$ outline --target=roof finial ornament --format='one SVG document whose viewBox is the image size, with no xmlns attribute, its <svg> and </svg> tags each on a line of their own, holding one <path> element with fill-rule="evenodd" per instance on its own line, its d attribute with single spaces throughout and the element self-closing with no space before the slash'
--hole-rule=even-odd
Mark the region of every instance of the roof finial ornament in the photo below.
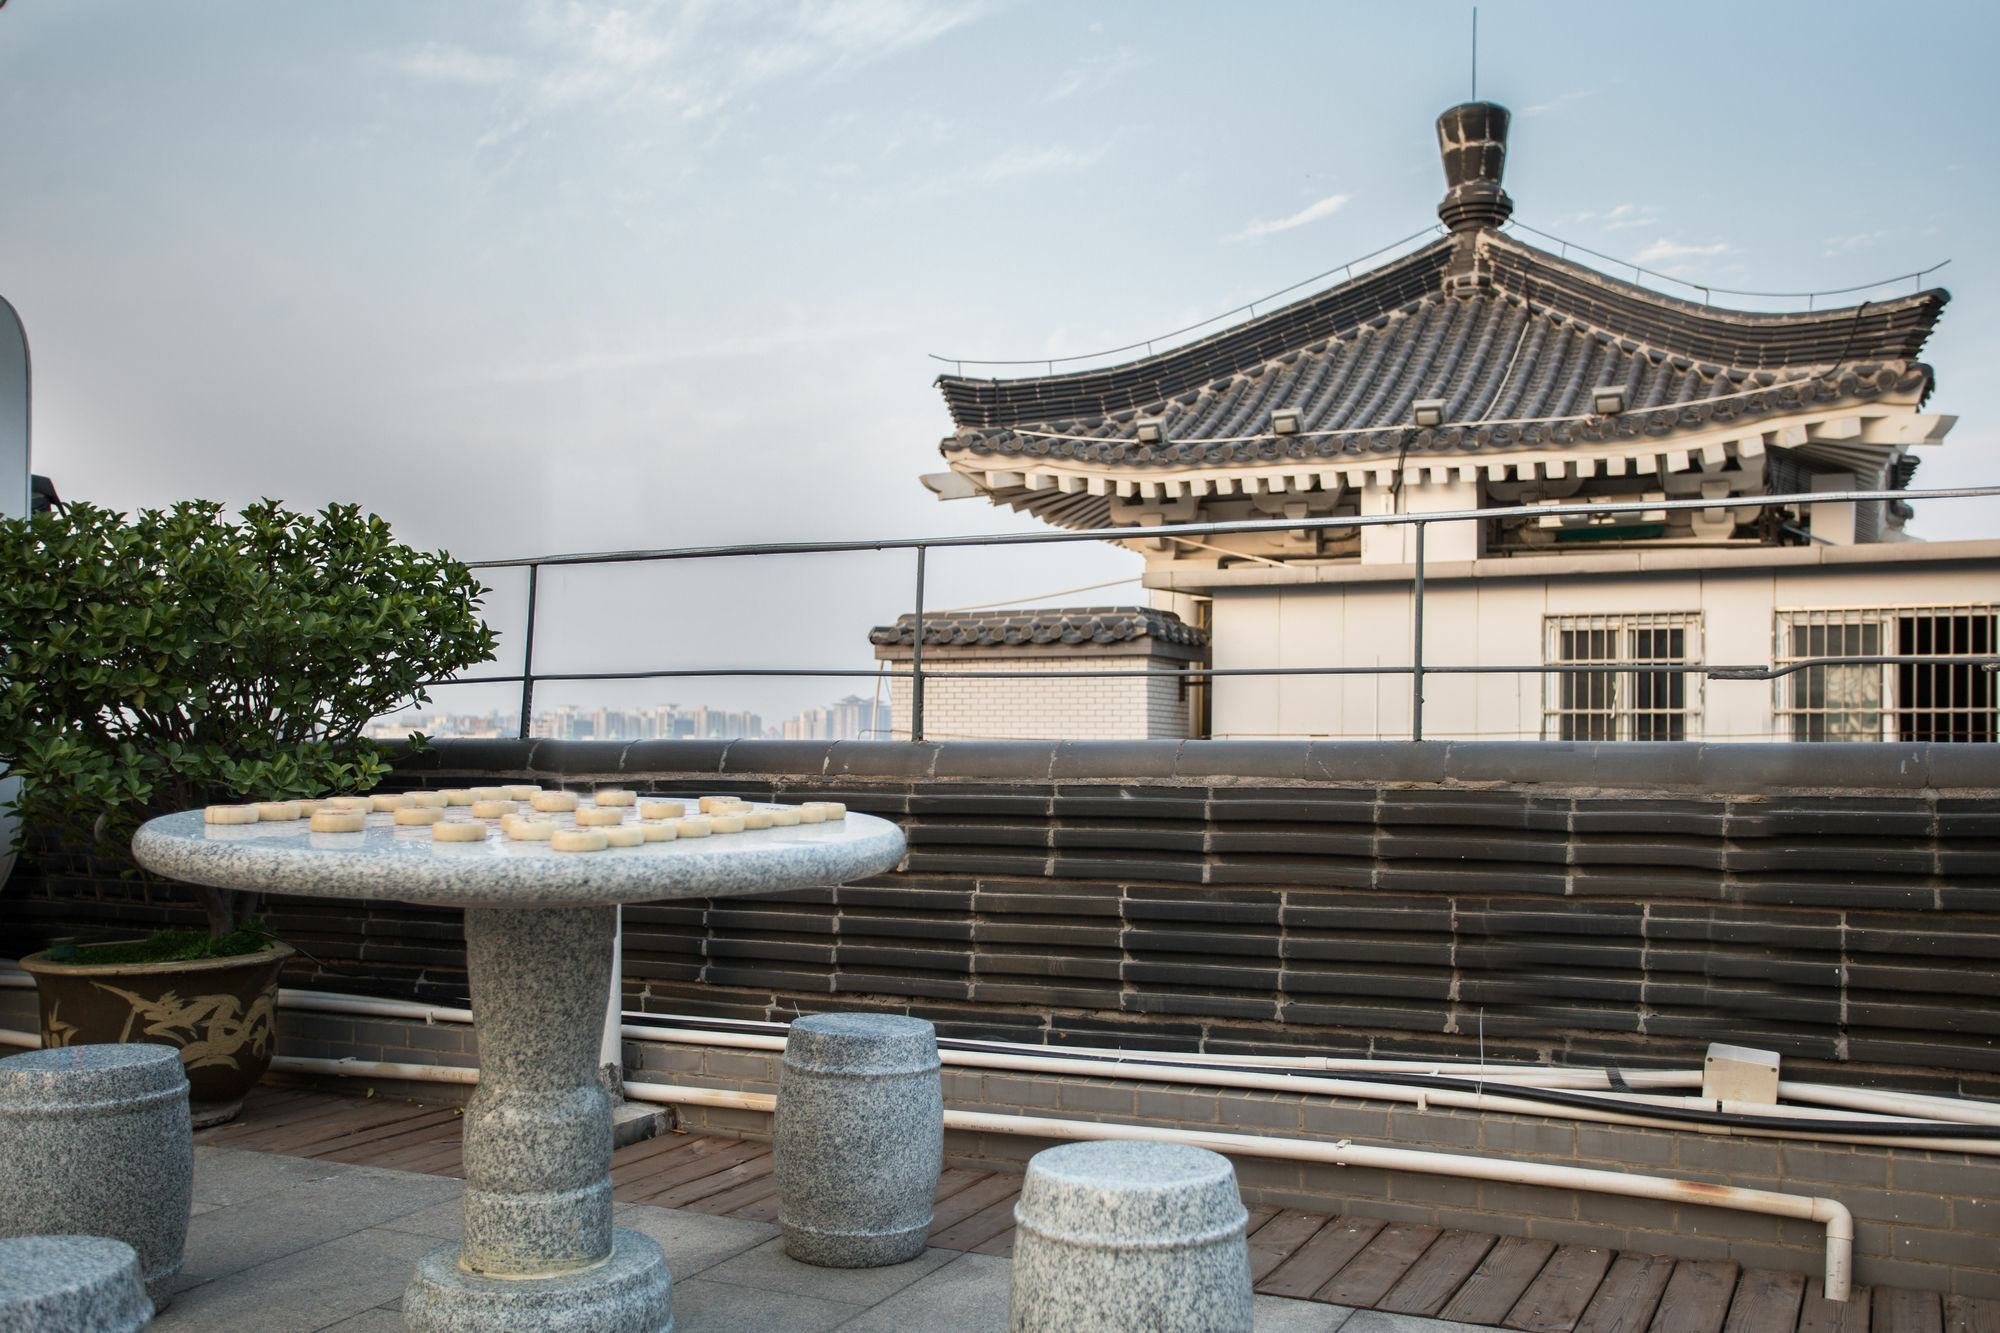
<svg viewBox="0 0 2000 1333">
<path fill-rule="evenodd" d="M 1454 233 L 1500 227 L 1511 215 L 1514 203 L 1501 186 L 1511 112 L 1492 102 L 1471 101 L 1451 108 L 1438 118 L 1437 127 L 1448 191 L 1438 208 L 1439 217 Z"/>
</svg>

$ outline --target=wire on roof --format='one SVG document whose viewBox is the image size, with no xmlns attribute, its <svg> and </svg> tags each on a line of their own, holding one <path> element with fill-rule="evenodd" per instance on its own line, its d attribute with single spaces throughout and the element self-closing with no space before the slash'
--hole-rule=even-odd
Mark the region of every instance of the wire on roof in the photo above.
<svg viewBox="0 0 2000 1333">
<path fill-rule="evenodd" d="M 1059 357 L 1010 359 L 958 357 L 931 353 L 929 358 L 954 365 L 963 376 L 963 366 L 1046 366 L 1052 375 L 1056 365 L 1095 360 L 1143 349 L 1150 357 L 1158 344 L 1246 312 L 1254 318 L 1258 307 L 1339 273 L 1352 281 L 1354 267 L 1424 236 L 1447 233 L 1442 224 L 1434 224 L 1345 263 L 1311 276 L 1239 306 L 1155 337 L 1095 352 Z M 1921 279 L 1953 262 L 1948 259 L 1920 270 L 1850 287 L 1801 292 L 1780 292 L 1733 289 L 1693 282 L 1604 253 L 1510 218 L 1504 227 L 1528 232 L 1560 246 L 1562 258 L 1570 248 L 1633 272 L 1704 293 L 1704 304 L 1712 304 L 1712 294 L 1778 299 L 1804 299 L 1810 304 L 1817 298 L 1872 290 L 1906 280 L 1914 280 L 1921 290 Z"/>
<path fill-rule="evenodd" d="M 1727 295 L 1779 299 L 1804 299 L 1809 303 L 1817 298 L 1872 290 L 1906 280 L 1914 280 L 1921 291 L 1921 279 L 1953 262 L 1948 259 L 1923 269 L 1856 286 L 1800 292 L 1784 292 L 1732 289 L 1694 282 L 1657 271 L 1562 238 L 1511 218 L 1506 227 L 1526 231 L 1562 247 L 1562 257 L 1566 258 L 1568 249 L 1574 249 L 1606 262 L 1632 269 L 1635 275 L 1641 274 L 1709 294 L 1716 293 Z"/>
<path fill-rule="evenodd" d="M 1125 578 L 986 603 L 927 611 L 926 615 L 947 615 L 1003 607 L 1020 607 L 1031 609 L 1028 604 L 1048 598 L 1140 582 L 1141 576 L 1137 575 Z"/>
<path fill-rule="evenodd" d="M 1354 267 L 1414 240 L 1436 233 L 1443 234 L 1446 229 L 1440 224 L 1433 224 L 1345 263 L 1306 278 L 1252 301 L 1178 329 L 1119 347 L 1065 357 L 1016 359 L 968 358 L 929 354 L 929 358 L 961 367 L 967 364 L 996 366 L 1017 365 L 1047 365 L 1053 374 L 1053 366 L 1120 354 L 1141 349 L 1151 355 L 1156 344 L 1202 328 L 1246 311 L 1254 318 L 1257 307 L 1338 273 L 1345 273 L 1348 280 L 1352 280 Z"/>
</svg>

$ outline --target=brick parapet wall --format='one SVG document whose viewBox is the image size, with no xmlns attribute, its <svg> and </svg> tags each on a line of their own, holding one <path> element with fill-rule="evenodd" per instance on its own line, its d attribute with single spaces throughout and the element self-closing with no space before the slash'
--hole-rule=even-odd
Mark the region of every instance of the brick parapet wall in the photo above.
<svg viewBox="0 0 2000 1333">
<path fill-rule="evenodd" d="M 407 786 L 524 778 L 587 787 L 599 782 L 796 799 L 823 794 L 902 823 L 912 850 L 900 872 L 837 889 L 755 898 L 632 905 L 626 912 L 626 999 L 632 1008 L 763 1018 L 833 1007 L 906 1009 L 952 1033 L 1041 1042 L 1376 1055 L 1499 1058 L 1689 1066 L 1712 1040 L 1779 1049 L 1791 1075 L 2000 1096 L 2000 1003 L 1990 979 L 2000 944 L 2000 746 L 1328 745 L 1315 743 L 895 744 L 800 742 L 447 742 L 403 765 Z M 309 952 L 286 975 L 292 985 L 463 1003 L 462 929 L 455 911 L 395 905 L 271 897 L 266 914 L 277 931 Z M 24 873 L 0 900 L 1 953 L 24 952 L 54 934 L 130 933 L 200 920 L 190 901 L 165 885 Z"/>
<path fill-rule="evenodd" d="M 1838 1198 L 1856 1214 L 1856 1281 L 2000 1298 L 2000 1158 L 1792 1140 L 1765 1140 L 1393 1103 L 1076 1076 L 946 1068 L 943 1078 L 947 1108 L 1373 1145 L 1654 1175 L 1711 1184 Z M 1503 1183 L 1258 1158 L 1235 1158 L 1239 1178 L 1251 1202 L 1581 1244 L 1818 1273 L 1824 1251 L 1824 1229 L 1814 1224 L 1720 1209 Z M 777 1053 L 628 1040 L 626 1054 L 629 1079 L 751 1092 L 777 1092 Z M 955 1131 L 946 1140 L 949 1165 L 1017 1169 L 1050 1139 Z M 683 1106 L 680 1121 L 687 1128 L 769 1138 L 768 1114 Z"/>
</svg>

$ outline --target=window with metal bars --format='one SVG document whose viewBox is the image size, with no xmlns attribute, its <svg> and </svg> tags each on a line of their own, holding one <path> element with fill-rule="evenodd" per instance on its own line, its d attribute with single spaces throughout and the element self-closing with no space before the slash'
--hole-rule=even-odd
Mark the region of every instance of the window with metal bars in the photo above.
<svg viewBox="0 0 2000 1333">
<path fill-rule="evenodd" d="M 1562 740 L 1683 740 L 1693 733 L 1700 709 L 1701 676 L 1681 671 L 1638 669 L 1653 665 L 1684 665 L 1700 662 L 1700 613 L 1637 613 L 1546 617 L 1545 661 L 1552 666 L 1603 666 L 1603 670 L 1567 670 L 1546 675 L 1543 738 Z"/>
<path fill-rule="evenodd" d="M 1800 741 L 1901 741 L 1990 742 L 2000 737 L 2000 705 L 1994 672 L 1976 663 L 1892 662 L 1811 667 L 1778 679 L 1776 705 L 1781 731 Z M 1779 665 L 1820 657 L 1908 657 L 1993 655 L 2000 640 L 2000 606 L 1986 605 L 1779 611 L 1774 658 Z"/>
</svg>

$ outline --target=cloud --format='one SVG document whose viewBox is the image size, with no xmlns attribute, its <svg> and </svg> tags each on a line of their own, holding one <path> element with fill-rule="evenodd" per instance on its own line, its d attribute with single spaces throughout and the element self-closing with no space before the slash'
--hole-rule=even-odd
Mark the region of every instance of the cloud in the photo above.
<svg viewBox="0 0 2000 1333">
<path fill-rule="evenodd" d="M 1872 247 L 1890 233 L 1883 230 L 1874 231 L 1827 238 L 1824 243 L 1824 257 L 1833 258 Z"/>
<path fill-rule="evenodd" d="M 969 173 L 973 179 L 986 183 L 1003 183 L 1029 177 L 1083 169 L 1095 164 L 1104 154 L 1105 148 L 1086 150 L 1060 145 L 1032 149 L 1012 148 L 976 167 Z"/>
<path fill-rule="evenodd" d="M 1317 201 L 1282 219 L 1267 221 L 1260 220 L 1247 223 L 1239 232 L 1226 239 L 1233 240 L 1245 240 L 1289 230 L 1315 222 L 1338 212 L 1351 198 L 1346 194 L 1334 194 Z"/>
<path fill-rule="evenodd" d="M 1660 238 L 1639 252 L 1635 262 L 1645 264 L 1672 262 L 1690 258 L 1712 256 L 1724 253 L 1730 249 L 1728 243 L 1719 242 L 1708 245 L 1688 245 Z"/>
<path fill-rule="evenodd" d="M 1545 114 L 1561 109 L 1568 104 L 1594 95 L 1595 90 L 1583 90 L 1563 93 L 1553 101 L 1525 107 L 1522 114 L 1531 116 Z"/>
<path fill-rule="evenodd" d="M 480 86 L 504 83 L 513 77 L 516 67 L 514 61 L 505 57 L 482 54 L 454 44 L 438 42 L 429 42 L 386 55 L 381 59 L 387 66 L 409 77 L 430 82 Z"/>
<path fill-rule="evenodd" d="M 787 5 L 667 4 L 654 0 L 608 6 L 573 0 L 527 0 L 508 36 L 516 54 L 503 58 L 441 43 L 381 54 L 376 62 L 409 77 L 465 85 L 511 85 L 528 118 L 580 107 L 631 108 L 650 117 L 663 110 L 687 120 L 713 117 L 762 88 L 781 81 L 831 77 L 927 44 L 982 15 L 986 0 L 926 3 L 921 0 L 792 0 Z"/>
<path fill-rule="evenodd" d="M 1009 148 L 981 162 L 960 170 L 935 177 L 922 187 L 922 192 L 932 194 L 960 189 L 999 186 L 1039 176 L 1084 170 L 1098 162 L 1110 149 L 1110 142 L 1096 148 L 1086 149 L 1065 145 Z"/>
<path fill-rule="evenodd" d="M 432 382 L 433 388 L 456 388 L 511 384 L 545 383 L 702 361 L 763 358 L 775 353 L 819 346 L 843 346 L 903 331 L 903 324 L 855 321 L 844 324 L 794 324 L 785 328 L 740 335 L 703 336 L 698 342 L 612 347 L 546 359 L 467 366 L 441 372 Z"/>
<path fill-rule="evenodd" d="M 1061 101 L 1086 90 L 1099 89 L 1145 62 L 1130 49 L 1121 48 L 1107 56 L 1092 56 L 1082 59 L 1065 71 L 1048 94 L 1048 101 Z"/>
</svg>

